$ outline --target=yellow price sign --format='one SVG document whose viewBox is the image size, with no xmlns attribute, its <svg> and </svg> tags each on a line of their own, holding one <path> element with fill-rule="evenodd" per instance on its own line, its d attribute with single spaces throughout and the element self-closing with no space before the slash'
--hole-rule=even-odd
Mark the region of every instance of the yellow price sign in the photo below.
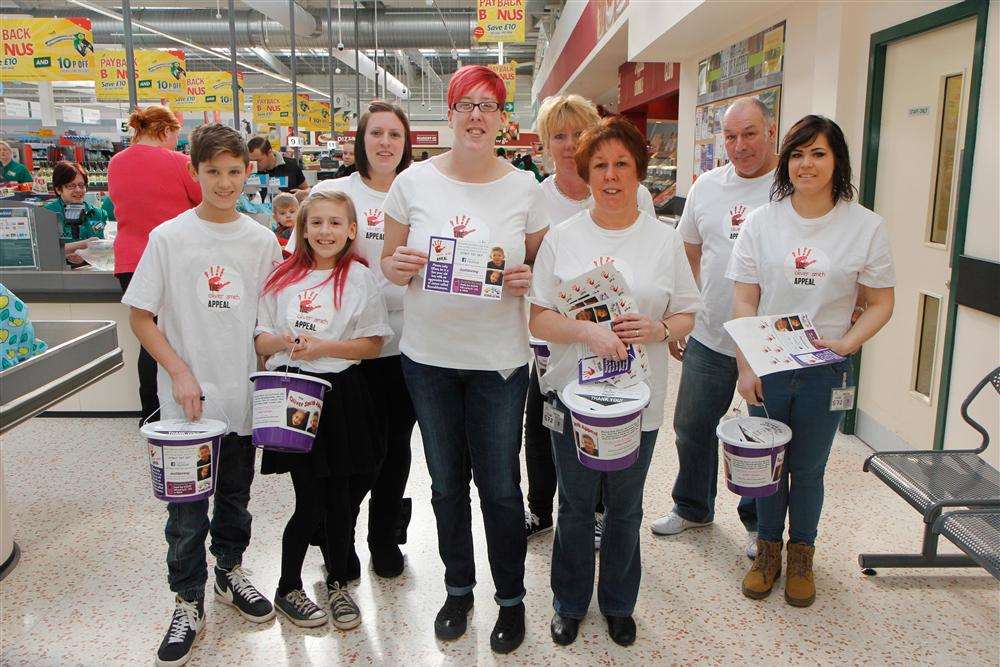
<svg viewBox="0 0 1000 667">
<path fill-rule="evenodd" d="M 510 61 L 503 64 L 489 64 L 488 68 L 494 71 L 503 79 L 506 90 L 506 102 L 514 102 L 516 93 L 516 75 L 517 61 Z"/>
<path fill-rule="evenodd" d="M 334 118 L 335 124 L 334 128 L 335 132 L 339 134 L 348 132 L 350 129 L 350 121 L 348 112 L 337 112 Z"/>
<path fill-rule="evenodd" d="M 252 97 L 252 115 L 254 124 L 271 124 L 289 127 L 292 123 L 292 93 L 255 93 Z M 304 122 L 308 119 L 311 108 L 308 96 L 300 93 L 298 102 L 299 106 L 298 112 L 300 129 L 305 129 Z"/>
<path fill-rule="evenodd" d="M 158 101 L 162 99 L 175 99 L 183 96 L 187 86 L 186 59 L 183 51 L 161 51 L 150 49 L 139 49 L 134 52 L 136 75 L 137 98 L 141 101 Z M 96 53 L 95 92 L 97 99 L 101 101 L 121 101 L 128 100 L 128 89 L 125 50 L 103 50 Z"/>
<path fill-rule="evenodd" d="M 329 102 L 314 100 L 310 102 L 310 117 L 308 126 L 303 126 L 307 129 L 318 132 L 330 130 L 331 125 L 330 119 L 331 113 L 331 107 Z"/>
<path fill-rule="evenodd" d="M 187 79 L 186 94 L 170 102 L 170 107 L 176 111 L 232 111 L 233 105 L 232 94 L 231 73 L 223 71 L 206 71 L 204 72 L 188 72 Z M 237 77 L 240 99 L 239 103 L 241 108 L 244 102 L 244 87 L 245 83 L 243 73 L 239 72 Z"/>
<path fill-rule="evenodd" d="M 478 43 L 495 42 L 516 43 L 525 42 L 526 0 L 477 0 L 477 24 L 472 34 Z"/>
<path fill-rule="evenodd" d="M 0 17 L 0 34 L 3 46 L 3 56 L 0 65 L 0 81 L 46 81 L 91 80 L 93 76 L 94 45 L 90 19 L 80 17 L 64 18 L 27 18 L 7 15 Z"/>
</svg>

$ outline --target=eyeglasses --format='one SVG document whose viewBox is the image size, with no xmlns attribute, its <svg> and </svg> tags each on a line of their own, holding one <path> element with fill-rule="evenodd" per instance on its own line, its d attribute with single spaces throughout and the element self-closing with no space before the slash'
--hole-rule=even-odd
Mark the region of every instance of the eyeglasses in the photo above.
<svg viewBox="0 0 1000 667">
<path fill-rule="evenodd" d="M 88 186 L 84 183 L 71 183 L 63 186 L 64 189 L 71 190 L 86 190 Z"/>
<path fill-rule="evenodd" d="M 474 108 L 478 108 L 482 114 L 498 112 L 501 105 L 497 102 L 492 100 L 488 100 L 479 103 L 475 103 L 467 101 L 460 101 L 455 103 L 452 107 L 453 110 L 462 113 L 471 113 Z"/>
</svg>

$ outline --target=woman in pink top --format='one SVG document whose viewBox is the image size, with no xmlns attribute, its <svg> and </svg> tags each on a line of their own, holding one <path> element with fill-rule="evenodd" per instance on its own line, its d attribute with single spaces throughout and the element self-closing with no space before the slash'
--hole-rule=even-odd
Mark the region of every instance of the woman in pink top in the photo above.
<svg viewBox="0 0 1000 667">
<path fill-rule="evenodd" d="M 200 187 L 189 173 L 189 157 L 173 150 L 177 143 L 182 125 L 170 110 L 160 105 L 151 105 L 131 113 L 129 124 L 135 131 L 130 147 L 112 157 L 108 171 L 109 195 L 113 203 L 118 224 L 115 240 L 115 274 L 125 292 L 148 242 L 149 233 L 156 227 L 200 203 L 202 198 Z M 158 408 L 156 380 L 156 362 L 145 349 L 140 349 L 138 362 L 139 390 L 143 421 Z"/>
</svg>

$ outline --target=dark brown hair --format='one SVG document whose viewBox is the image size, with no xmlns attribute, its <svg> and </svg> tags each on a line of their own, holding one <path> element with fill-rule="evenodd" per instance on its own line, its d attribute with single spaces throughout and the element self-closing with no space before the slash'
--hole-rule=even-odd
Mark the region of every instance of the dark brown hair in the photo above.
<svg viewBox="0 0 1000 667">
<path fill-rule="evenodd" d="M 272 147 L 269 141 L 266 137 L 257 136 L 249 140 L 247 144 L 248 152 L 256 150 L 260 150 L 265 155 L 272 151 Z"/>
<path fill-rule="evenodd" d="M 638 181 L 643 181 L 646 177 L 649 158 L 646 148 L 646 139 L 632 122 L 620 115 L 604 117 L 598 124 L 588 129 L 581 135 L 577 149 L 574 156 L 578 175 L 585 181 L 589 181 L 589 164 L 591 159 L 600 147 L 609 141 L 616 140 L 620 141 L 630 153 L 635 161 Z"/>
<path fill-rule="evenodd" d="M 358 172 L 365 178 L 370 178 L 369 171 L 369 164 L 365 149 L 364 139 L 367 129 L 367 125 L 372 114 L 383 112 L 393 113 L 400 121 L 403 127 L 404 139 L 403 153 L 395 173 L 398 174 L 408 167 L 412 161 L 412 147 L 410 137 L 410 127 L 408 119 L 402 108 L 395 104 L 382 100 L 373 100 L 369 105 L 367 111 L 361 115 L 358 124 L 355 139 L 355 165 Z"/>
<path fill-rule="evenodd" d="M 78 163 L 67 161 L 60 161 L 53 167 L 52 178 L 52 185 L 55 192 L 59 194 L 61 189 L 74 181 L 78 175 L 82 176 L 85 184 L 89 183 L 87 171 Z"/>
<path fill-rule="evenodd" d="M 824 134 L 834 156 L 834 171 L 832 177 L 832 199 L 835 204 L 840 200 L 851 201 L 854 197 L 855 189 L 851 181 L 851 169 L 849 149 L 841 128 L 833 121 L 823 116 L 815 115 L 807 115 L 792 126 L 783 139 L 779 154 L 779 159 L 770 193 L 770 200 L 778 201 L 792 194 L 795 190 L 789 175 L 788 165 L 791 153 L 800 147 L 811 145 L 819 134 Z"/>
<path fill-rule="evenodd" d="M 250 160 L 247 145 L 240 133 L 232 128 L 216 123 L 199 126 L 191 133 L 190 142 L 190 154 L 192 166 L 197 170 L 199 163 L 214 159 L 220 153 L 227 153 L 243 161 L 245 165 L 249 165 Z"/>
<path fill-rule="evenodd" d="M 145 135 L 161 140 L 168 131 L 181 129 L 181 125 L 176 116 L 166 107 L 154 104 L 141 109 L 137 109 L 131 113 L 128 123 L 135 130 L 134 141 Z"/>
</svg>

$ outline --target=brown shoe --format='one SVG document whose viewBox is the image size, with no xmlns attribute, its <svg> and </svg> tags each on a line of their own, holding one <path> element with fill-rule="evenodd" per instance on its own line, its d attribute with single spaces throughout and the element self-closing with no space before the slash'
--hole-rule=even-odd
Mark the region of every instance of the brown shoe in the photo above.
<svg viewBox="0 0 1000 667">
<path fill-rule="evenodd" d="M 770 594 L 774 584 L 781 571 L 781 551 L 783 545 L 781 541 L 770 541 L 757 539 L 757 554 L 752 567 L 745 576 L 742 583 L 742 591 L 745 596 L 752 599 L 764 599 Z"/>
<path fill-rule="evenodd" d="M 786 581 L 784 596 L 787 603 L 797 607 L 808 607 L 814 602 L 816 593 L 814 581 L 813 562 L 815 547 L 805 544 L 788 542 L 787 549 Z"/>
</svg>

